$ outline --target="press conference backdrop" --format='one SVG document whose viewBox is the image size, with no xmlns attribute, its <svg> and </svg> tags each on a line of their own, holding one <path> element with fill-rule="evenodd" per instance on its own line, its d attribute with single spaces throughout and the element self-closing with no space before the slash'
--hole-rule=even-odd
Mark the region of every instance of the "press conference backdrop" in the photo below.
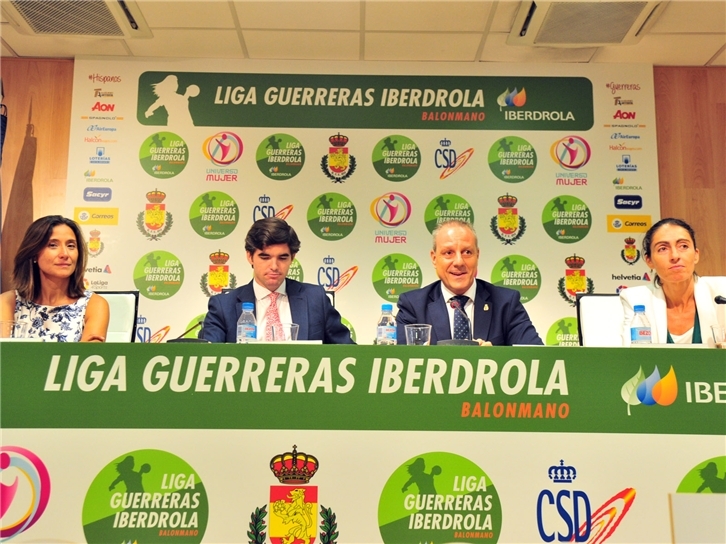
<svg viewBox="0 0 726 544">
<path fill-rule="evenodd" d="M 336 305 L 359 343 L 371 343 L 381 303 L 396 302 L 401 293 L 437 279 L 430 263 L 431 231 L 443 218 L 460 218 L 474 223 L 482 252 L 478 277 L 518 290 L 540 334 L 548 344 L 576 344 L 575 292 L 613 292 L 621 286 L 642 285 L 650 279 L 638 247 L 644 231 L 660 215 L 652 67 L 645 65 L 484 65 L 480 66 L 336 64 L 334 73 L 322 63 L 254 63 L 219 61 L 124 61 L 81 59 L 75 62 L 66 212 L 80 223 L 89 241 L 88 287 L 100 290 L 136 287 L 142 292 L 140 340 L 158 341 L 179 335 L 206 311 L 208 297 L 250 281 L 251 273 L 244 254 L 244 236 L 253 220 L 273 215 L 285 218 L 298 232 L 303 246 L 289 276 L 336 292 Z"/>
</svg>

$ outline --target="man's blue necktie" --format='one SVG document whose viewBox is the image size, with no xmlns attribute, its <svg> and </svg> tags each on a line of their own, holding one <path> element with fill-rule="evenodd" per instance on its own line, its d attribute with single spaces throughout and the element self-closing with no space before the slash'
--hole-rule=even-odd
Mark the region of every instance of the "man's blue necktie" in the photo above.
<svg viewBox="0 0 726 544">
<path fill-rule="evenodd" d="M 454 339 L 471 339 L 471 332 L 468 318 L 465 312 L 465 307 L 470 297 L 463 295 L 458 295 L 451 298 L 452 301 L 457 301 L 459 306 L 454 312 Z"/>
</svg>

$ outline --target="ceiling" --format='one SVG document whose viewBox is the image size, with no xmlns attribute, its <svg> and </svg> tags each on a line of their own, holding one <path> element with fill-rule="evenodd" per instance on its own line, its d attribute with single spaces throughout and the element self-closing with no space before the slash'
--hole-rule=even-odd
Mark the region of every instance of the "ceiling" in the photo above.
<svg viewBox="0 0 726 544">
<path fill-rule="evenodd" d="M 521 4 L 529 6 L 531 1 L 507 0 L 498 1 L 332 0 L 311 1 L 289 0 L 250 1 L 244 0 L 127 0 L 141 15 L 154 37 L 149 38 L 52 36 L 25 35 L 16 28 L 3 12 L 0 33 L 3 57 L 73 58 L 77 56 L 110 56 L 124 58 L 227 58 L 234 59 L 486 62 L 535 63 L 543 62 L 622 63 L 642 62 L 657 65 L 705 66 L 726 66 L 726 0 L 667 0 L 637 44 L 594 47 L 537 47 L 506 44 Z M 68 0 L 23 0 L 27 2 L 72 2 Z M 0 0 L 0 6 L 11 4 L 13 0 Z M 578 0 L 560 0 L 575 4 Z"/>
</svg>

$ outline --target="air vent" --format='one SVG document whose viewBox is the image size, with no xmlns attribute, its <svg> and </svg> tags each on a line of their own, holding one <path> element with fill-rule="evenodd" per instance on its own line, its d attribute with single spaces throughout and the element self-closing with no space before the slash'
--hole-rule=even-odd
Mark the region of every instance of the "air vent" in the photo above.
<svg viewBox="0 0 726 544">
<path fill-rule="evenodd" d="M 547 47 L 589 47 L 623 45 L 632 45 L 640 41 L 644 33 L 656 21 L 667 1 L 651 1 L 632 2 L 624 1 L 598 2 L 551 2 L 529 1 L 522 2 L 507 41 L 508 45 L 521 45 Z"/>
<path fill-rule="evenodd" d="M 2 3 L 2 10 L 10 22 L 20 33 L 41 36 L 66 36 L 108 38 L 151 38 L 152 34 L 136 3 L 131 0 L 7 0 Z"/>
</svg>

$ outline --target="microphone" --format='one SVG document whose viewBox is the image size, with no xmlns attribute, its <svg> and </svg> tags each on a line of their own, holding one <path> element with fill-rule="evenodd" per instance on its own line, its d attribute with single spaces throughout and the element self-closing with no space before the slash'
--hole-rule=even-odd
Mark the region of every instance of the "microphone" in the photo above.
<svg viewBox="0 0 726 544">
<path fill-rule="evenodd" d="M 718 295 L 718 296 L 715 297 L 714 300 L 717 304 L 726 304 L 726 297 Z"/>
<path fill-rule="evenodd" d="M 209 343 L 209 341 L 199 338 L 185 338 L 186 335 L 194 330 L 203 326 L 203 319 L 200 319 L 197 323 L 185 331 L 178 337 L 167 341 L 167 343 Z"/>
<path fill-rule="evenodd" d="M 462 307 L 458 300 L 452 299 L 450 302 L 450 306 L 456 311 L 460 312 L 464 317 L 465 321 L 467 325 L 467 336 L 466 340 L 472 340 L 471 329 L 471 322 L 468 316 Z"/>
</svg>

